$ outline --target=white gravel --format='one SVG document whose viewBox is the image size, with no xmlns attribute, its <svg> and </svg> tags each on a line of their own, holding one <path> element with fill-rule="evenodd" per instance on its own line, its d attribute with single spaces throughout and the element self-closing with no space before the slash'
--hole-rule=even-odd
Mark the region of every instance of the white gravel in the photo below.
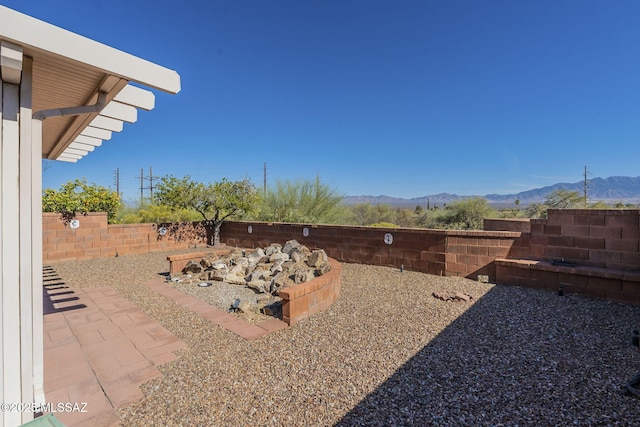
<svg viewBox="0 0 640 427">
<path fill-rule="evenodd" d="M 69 286 L 112 286 L 188 344 L 176 360 L 161 367 L 163 376 L 141 385 L 145 398 L 118 411 L 124 426 L 334 426 L 455 426 L 640 425 L 640 399 L 620 395 L 619 388 L 640 370 L 640 351 L 630 345 L 631 332 L 640 327 L 640 307 L 522 288 L 484 284 L 460 278 L 447 278 L 381 267 L 343 263 L 342 296 L 331 308 L 294 326 L 250 342 L 208 322 L 196 314 L 139 284 L 168 270 L 165 253 L 52 264 Z M 462 291 L 475 297 L 471 303 L 444 302 L 431 296 L 434 291 L 453 294 Z"/>
</svg>

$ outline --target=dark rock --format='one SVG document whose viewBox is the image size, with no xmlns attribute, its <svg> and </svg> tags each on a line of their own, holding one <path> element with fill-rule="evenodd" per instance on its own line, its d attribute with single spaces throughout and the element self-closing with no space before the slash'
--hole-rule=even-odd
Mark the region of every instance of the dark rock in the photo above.
<svg viewBox="0 0 640 427">
<path fill-rule="evenodd" d="M 467 302 L 471 301 L 471 300 L 473 297 L 465 293 L 461 293 L 459 292 L 454 295 L 453 299 L 458 301 Z"/>
<path fill-rule="evenodd" d="M 327 273 L 331 270 L 331 264 L 328 262 L 326 262 L 322 264 L 317 268 L 316 267 L 315 272 L 316 276 L 320 276 Z"/>
<path fill-rule="evenodd" d="M 314 250 L 309 256 L 307 262 L 307 264 L 311 267 L 318 267 L 322 265 L 323 264 L 328 262 L 328 257 L 325 251 L 323 250 Z"/>
<path fill-rule="evenodd" d="M 269 292 L 270 288 L 270 282 L 267 282 L 263 280 L 253 280 L 251 281 L 247 281 L 246 286 L 250 288 L 259 293 L 265 293 Z"/>
<path fill-rule="evenodd" d="M 202 272 L 202 266 L 198 263 L 196 263 L 192 261 L 188 261 L 184 268 L 183 268 L 182 272 L 186 274 L 188 273 L 197 274 Z"/>
<path fill-rule="evenodd" d="M 300 268 L 294 271 L 294 281 L 297 285 L 298 284 L 304 283 L 311 280 L 315 277 L 314 271 L 312 269 L 308 268 Z"/>
</svg>

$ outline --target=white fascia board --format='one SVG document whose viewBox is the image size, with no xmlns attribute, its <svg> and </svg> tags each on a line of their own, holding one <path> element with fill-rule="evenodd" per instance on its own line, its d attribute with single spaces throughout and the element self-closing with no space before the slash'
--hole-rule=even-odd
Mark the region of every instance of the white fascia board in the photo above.
<svg viewBox="0 0 640 427">
<path fill-rule="evenodd" d="M 21 47 L 0 39 L 0 78 L 4 83 L 20 84 L 21 79 L 23 56 L 23 51 Z"/>
<path fill-rule="evenodd" d="M 70 154 L 84 156 L 88 154 L 88 151 L 84 150 L 77 149 L 75 148 L 67 147 L 63 153 L 61 154 Z"/>
<path fill-rule="evenodd" d="M 72 148 L 85 151 L 88 152 L 94 151 L 95 147 L 96 146 L 81 143 L 77 142 L 72 142 L 67 149 Z"/>
<path fill-rule="evenodd" d="M 54 160 L 60 161 L 74 163 L 75 163 L 80 159 L 66 157 L 63 155 L 62 155 L 57 158 Z"/>
<path fill-rule="evenodd" d="M 73 142 L 77 142 L 85 144 L 93 145 L 94 146 L 98 146 L 102 145 L 102 140 L 100 139 L 80 135 L 75 138 Z"/>
<path fill-rule="evenodd" d="M 103 44 L 0 5 L 0 39 L 6 40 L 22 46 L 26 46 L 85 64 L 105 72 L 139 84 L 174 94 L 181 90 L 180 77 L 176 71 L 166 68 Z"/>
<path fill-rule="evenodd" d="M 133 123 L 137 121 L 137 109 L 128 105 L 113 101 L 112 101 L 104 107 L 100 113 L 101 115 L 115 119 L 130 123 Z"/>
<path fill-rule="evenodd" d="M 114 132 L 121 132 L 123 129 L 123 122 L 119 120 L 104 116 L 99 115 L 91 121 L 89 125 L 98 128 L 108 130 Z"/>
<path fill-rule="evenodd" d="M 66 152 L 61 153 L 59 157 L 58 158 L 62 157 L 72 159 L 80 159 L 85 156 L 79 154 L 69 153 L 65 151 Z"/>
<path fill-rule="evenodd" d="M 109 131 L 97 128 L 91 126 L 87 126 L 80 134 L 81 135 L 95 138 L 105 140 L 110 140 L 111 138 L 112 133 Z"/>
<path fill-rule="evenodd" d="M 114 98 L 114 100 L 122 103 L 148 111 L 152 110 L 155 106 L 155 95 L 150 91 L 133 86 L 129 84 L 124 87 Z"/>
</svg>

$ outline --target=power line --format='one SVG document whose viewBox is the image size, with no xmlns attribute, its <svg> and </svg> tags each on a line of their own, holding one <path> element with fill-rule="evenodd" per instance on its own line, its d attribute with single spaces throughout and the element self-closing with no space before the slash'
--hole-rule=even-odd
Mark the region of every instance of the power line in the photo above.
<svg viewBox="0 0 640 427">
<path fill-rule="evenodd" d="M 588 172 L 586 164 L 584 167 L 584 171 L 583 178 L 584 178 L 583 185 L 584 204 L 585 210 L 588 206 L 588 191 L 589 183 L 588 176 L 591 174 L 589 173 Z"/>
<path fill-rule="evenodd" d="M 116 189 L 116 193 L 117 193 L 119 197 L 121 197 L 120 188 L 120 173 L 119 168 L 116 168 L 114 172 L 115 185 Z"/>
<path fill-rule="evenodd" d="M 140 170 L 140 177 L 139 175 L 140 185 L 139 189 L 140 191 L 140 204 L 142 205 L 144 198 L 144 190 L 150 190 L 150 200 L 153 201 L 153 179 L 159 176 L 154 176 L 152 171 L 152 167 L 150 165 L 149 170 L 149 175 L 144 177 L 144 170 L 142 167 Z M 144 186 L 145 180 L 149 180 L 149 186 Z"/>
</svg>

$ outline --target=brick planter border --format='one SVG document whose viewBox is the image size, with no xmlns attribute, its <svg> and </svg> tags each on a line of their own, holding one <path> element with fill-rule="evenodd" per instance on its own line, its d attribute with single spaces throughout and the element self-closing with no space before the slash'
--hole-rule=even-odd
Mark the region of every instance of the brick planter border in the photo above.
<svg viewBox="0 0 640 427">
<path fill-rule="evenodd" d="M 331 270 L 327 273 L 308 282 L 287 288 L 279 292 L 279 296 L 282 297 L 283 321 L 290 325 L 292 325 L 321 311 L 325 310 L 339 298 L 341 286 L 341 273 L 342 271 L 340 263 L 334 259 L 330 258 Z"/>
<path fill-rule="evenodd" d="M 287 288 L 279 292 L 282 302 L 283 321 L 290 326 L 317 313 L 326 309 L 339 298 L 341 283 L 341 264 L 333 258 L 327 259 L 331 265 L 331 271 L 310 281 Z M 231 249 L 219 249 L 217 250 L 173 255 L 166 257 L 170 264 L 170 275 L 179 274 L 189 261 L 197 262 L 205 256 L 213 254 L 222 255 L 229 253 Z"/>
</svg>

